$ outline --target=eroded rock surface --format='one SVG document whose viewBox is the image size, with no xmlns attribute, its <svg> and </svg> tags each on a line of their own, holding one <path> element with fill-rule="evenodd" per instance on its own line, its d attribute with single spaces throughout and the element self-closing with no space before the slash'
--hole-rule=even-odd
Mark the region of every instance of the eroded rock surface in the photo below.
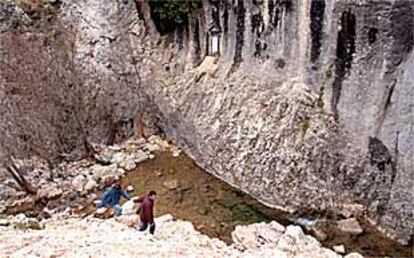
<svg viewBox="0 0 414 258">
<path fill-rule="evenodd" d="M 342 257 L 331 250 L 321 247 L 318 241 L 311 237 L 306 235 L 296 226 L 294 231 L 288 229 L 284 233 L 284 227 L 277 223 L 252 225 L 244 227 L 242 236 L 238 236 L 237 229 L 234 233 L 236 246 L 241 244 L 245 247 L 243 252 L 231 245 L 227 245 L 220 240 L 208 237 L 196 231 L 190 222 L 173 219 L 171 215 L 165 215 L 156 219 L 157 228 L 155 236 L 140 232 L 132 226 L 137 223 L 137 216 L 131 216 L 122 216 L 116 219 L 102 220 L 94 218 L 78 219 L 74 218 L 60 219 L 52 219 L 45 223 L 45 228 L 41 230 L 20 231 L 9 227 L 2 227 L 0 233 L 0 254 L 11 258 L 24 257 L 123 257 L 238 257 L 287 257 L 304 257 L 337 258 Z M 239 239 L 248 234 L 252 247 L 244 240 Z"/>
</svg>

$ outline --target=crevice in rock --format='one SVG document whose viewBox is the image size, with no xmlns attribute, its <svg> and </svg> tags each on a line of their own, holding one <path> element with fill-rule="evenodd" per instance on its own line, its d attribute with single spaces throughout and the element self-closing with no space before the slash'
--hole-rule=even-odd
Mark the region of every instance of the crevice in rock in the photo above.
<svg viewBox="0 0 414 258">
<path fill-rule="evenodd" d="M 278 1 L 279 0 L 269 0 L 268 4 L 269 16 L 269 23 L 275 28 L 277 28 L 279 23 L 279 19 L 280 7 Z"/>
<path fill-rule="evenodd" d="M 222 14 L 223 22 L 223 29 L 224 35 L 227 35 L 228 31 L 228 20 L 229 16 L 228 11 L 228 5 L 227 1 L 223 1 L 223 16 Z"/>
<path fill-rule="evenodd" d="M 386 113 L 391 104 L 391 101 L 394 90 L 395 89 L 396 81 L 394 81 L 394 82 L 390 87 L 387 98 L 385 103 L 384 110 L 384 114 Z"/>
<path fill-rule="evenodd" d="M 201 62 L 201 53 L 200 34 L 200 25 L 198 19 L 195 19 L 194 26 L 194 33 L 193 37 L 194 41 L 194 52 L 193 63 L 197 65 Z"/>
<path fill-rule="evenodd" d="M 339 101 L 342 87 L 343 80 L 344 80 L 352 66 L 353 56 L 355 52 L 356 30 L 356 16 L 349 11 L 342 12 L 341 21 L 341 28 L 338 32 L 335 66 L 335 79 L 333 84 L 331 105 L 335 113 L 337 113 L 337 105 Z"/>
<path fill-rule="evenodd" d="M 393 165 L 392 157 L 386 146 L 377 138 L 375 137 L 370 137 L 369 140 L 369 145 L 368 145 L 370 157 L 370 162 L 371 166 L 375 166 L 376 167 L 382 172 L 386 172 L 386 165 Z M 393 177 L 396 175 L 392 175 Z"/>
<path fill-rule="evenodd" d="M 375 43 L 377 39 L 378 29 L 376 28 L 370 28 L 368 34 L 368 40 L 369 44 L 371 44 Z"/>
<path fill-rule="evenodd" d="M 315 62 L 318 58 L 321 52 L 321 44 L 323 24 L 325 5 L 325 4 L 324 0 L 312 0 L 311 5 L 310 15 L 311 19 L 310 26 L 312 43 L 311 50 L 311 62 Z"/>
<path fill-rule="evenodd" d="M 244 32 L 245 26 L 244 22 L 245 16 L 244 1 L 242 0 L 237 0 L 237 6 L 235 11 L 236 13 L 237 28 L 236 31 L 236 42 L 234 60 L 234 65 L 239 65 L 242 61 L 242 51 L 244 43 Z"/>
</svg>

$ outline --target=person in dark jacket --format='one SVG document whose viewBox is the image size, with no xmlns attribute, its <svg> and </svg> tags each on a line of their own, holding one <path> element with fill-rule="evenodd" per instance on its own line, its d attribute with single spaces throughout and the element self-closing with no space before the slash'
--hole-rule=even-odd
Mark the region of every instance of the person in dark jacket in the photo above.
<svg viewBox="0 0 414 258">
<path fill-rule="evenodd" d="M 130 197 L 121 186 L 121 184 L 119 178 L 115 178 L 111 186 L 112 187 L 107 188 L 107 189 L 103 195 L 99 204 L 97 208 L 100 208 L 109 206 L 115 209 L 115 215 L 118 216 L 122 214 L 122 209 L 120 205 L 120 197 L 122 196 L 128 200 L 130 200 Z"/>
<path fill-rule="evenodd" d="M 154 234 L 155 230 L 154 213 L 154 204 L 156 197 L 156 192 L 154 191 L 150 191 L 147 195 L 139 198 L 133 201 L 141 203 L 140 208 L 140 212 L 139 210 L 141 223 L 140 226 L 139 231 L 145 231 L 149 225 L 149 228 L 150 234 Z"/>
</svg>

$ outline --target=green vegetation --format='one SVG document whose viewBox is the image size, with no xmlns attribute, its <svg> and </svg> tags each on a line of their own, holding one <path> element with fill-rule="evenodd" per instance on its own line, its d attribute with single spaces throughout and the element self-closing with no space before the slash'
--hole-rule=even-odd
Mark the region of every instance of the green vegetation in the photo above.
<svg viewBox="0 0 414 258">
<path fill-rule="evenodd" d="M 306 133 L 310 126 L 310 123 L 307 121 L 303 121 L 305 122 L 301 122 L 299 126 L 302 137 L 303 138 L 306 134 Z"/>
<path fill-rule="evenodd" d="M 201 0 L 184 1 L 168 0 L 150 0 L 149 3 L 151 8 L 151 12 L 156 15 L 160 22 L 165 23 L 171 22 L 178 25 L 183 24 L 188 21 L 188 17 L 195 14 L 195 13 L 202 8 L 202 4 Z"/>
</svg>

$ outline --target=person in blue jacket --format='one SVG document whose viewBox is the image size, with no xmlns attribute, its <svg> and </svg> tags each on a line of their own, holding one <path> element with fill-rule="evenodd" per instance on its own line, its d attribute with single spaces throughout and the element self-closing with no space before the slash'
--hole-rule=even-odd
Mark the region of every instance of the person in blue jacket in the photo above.
<svg viewBox="0 0 414 258">
<path fill-rule="evenodd" d="M 118 216 L 122 214 L 122 208 L 120 205 L 120 197 L 122 196 L 128 200 L 130 200 L 130 196 L 127 193 L 121 186 L 120 180 L 119 178 L 115 178 L 111 186 L 107 188 L 107 189 L 103 195 L 98 206 L 98 208 L 106 207 L 109 206 L 115 209 L 115 216 Z"/>
</svg>

